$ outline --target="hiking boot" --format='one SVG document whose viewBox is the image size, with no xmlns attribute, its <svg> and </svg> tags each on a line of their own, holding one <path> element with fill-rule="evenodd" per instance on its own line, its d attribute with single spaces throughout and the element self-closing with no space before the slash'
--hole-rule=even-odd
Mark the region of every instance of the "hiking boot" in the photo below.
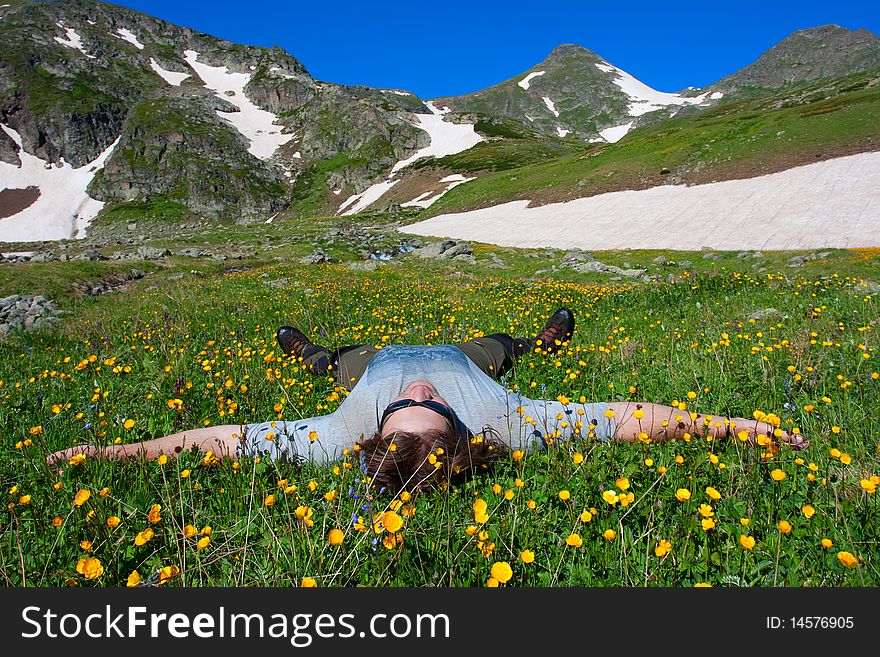
<svg viewBox="0 0 880 657">
<path fill-rule="evenodd" d="M 572 311 L 564 307 L 557 310 L 548 320 L 544 327 L 535 338 L 534 342 L 535 346 L 540 348 L 546 352 L 551 353 L 555 352 L 562 343 L 568 340 L 572 337 L 575 325 L 575 319 Z"/>
<path fill-rule="evenodd" d="M 282 326 L 277 330 L 276 338 L 279 345 L 286 356 L 292 353 L 297 357 L 302 358 L 306 347 L 313 344 L 306 335 L 296 328 L 289 326 Z"/>
</svg>

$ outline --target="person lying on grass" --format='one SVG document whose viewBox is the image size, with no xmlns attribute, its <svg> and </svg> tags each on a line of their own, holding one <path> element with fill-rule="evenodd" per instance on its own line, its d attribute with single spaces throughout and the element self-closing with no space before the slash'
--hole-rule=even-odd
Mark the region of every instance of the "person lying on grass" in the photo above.
<svg viewBox="0 0 880 657">
<path fill-rule="evenodd" d="M 514 367 L 519 357 L 535 348 L 553 354 L 572 337 L 575 321 L 572 311 L 562 307 L 550 317 L 538 335 L 530 339 L 498 333 L 452 345 L 428 346 L 389 346 L 379 349 L 364 344 L 331 350 L 313 343 L 298 329 L 282 325 L 276 337 L 284 354 L 297 356 L 314 375 L 336 374 L 338 382 L 351 392 L 331 414 L 299 420 L 203 427 L 129 445 L 79 446 L 53 453 L 46 459 L 53 465 L 80 453 L 109 458 L 174 456 L 187 448 L 213 452 L 217 457 L 260 456 L 299 462 L 326 463 L 342 457 L 344 450 L 354 448 L 375 489 L 418 491 L 484 470 L 508 450 L 534 450 L 573 434 L 600 441 L 660 441 L 691 436 L 736 437 L 744 441 L 784 443 L 796 448 L 804 446 L 803 438 L 762 421 L 694 414 L 671 406 L 633 402 L 577 403 L 566 400 L 532 400 L 499 384 L 495 379 Z"/>
</svg>

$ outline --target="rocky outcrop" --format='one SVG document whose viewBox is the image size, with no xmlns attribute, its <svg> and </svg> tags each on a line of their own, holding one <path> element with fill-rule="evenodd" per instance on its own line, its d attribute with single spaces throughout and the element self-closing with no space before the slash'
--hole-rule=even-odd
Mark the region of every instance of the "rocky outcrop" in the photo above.
<svg viewBox="0 0 880 657">
<path fill-rule="evenodd" d="M 0 339 L 4 339 L 12 332 L 16 330 L 24 330 L 28 331 L 42 329 L 60 322 L 60 316 L 67 313 L 59 309 L 55 302 L 47 299 L 41 295 L 32 296 L 26 295 L 12 295 L 0 299 Z"/>
<path fill-rule="evenodd" d="M 177 200 L 199 215 L 215 219 L 231 217 L 244 223 L 261 220 L 285 207 L 284 190 L 274 169 L 248 152 L 248 143 L 242 135 L 217 116 L 214 107 L 218 98 L 209 103 L 192 103 L 191 92 L 169 91 L 159 97 L 147 99 L 138 104 L 129 114 L 123 136 L 103 170 L 92 182 L 88 192 L 95 198 L 105 201 L 125 201 L 155 197 L 164 197 Z"/>
</svg>

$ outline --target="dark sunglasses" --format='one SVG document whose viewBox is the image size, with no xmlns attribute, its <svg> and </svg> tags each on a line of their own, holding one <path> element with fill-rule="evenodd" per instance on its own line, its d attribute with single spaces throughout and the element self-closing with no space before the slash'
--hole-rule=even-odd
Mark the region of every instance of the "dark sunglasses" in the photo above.
<svg viewBox="0 0 880 657">
<path fill-rule="evenodd" d="M 381 432 L 387 417 L 396 411 L 413 406 L 419 406 L 430 409 L 442 416 L 449 421 L 456 435 L 469 437 L 472 436 L 471 432 L 452 409 L 445 405 L 432 400 L 420 401 L 409 399 L 402 399 L 391 403 L 385 409 L 379 423 L 379 431 Z"/>
</svg>

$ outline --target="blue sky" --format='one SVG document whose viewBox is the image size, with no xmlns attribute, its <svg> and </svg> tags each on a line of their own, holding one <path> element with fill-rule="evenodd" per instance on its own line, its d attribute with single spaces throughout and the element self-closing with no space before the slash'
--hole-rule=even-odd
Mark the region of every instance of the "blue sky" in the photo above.
<svg viewBox="0 0 880 657">
<path fill-rule="evenodd" d="M 864 28 L 880 35 L 880 2 L 744 0 L 740 2 L 637 0 L 615 1 L 478 2 L 458 0 L 315 1 L 225 0 L 115 0 L 119 4 L 235 42 L 261 46 L 279 45 L 304 64 L 313 77 L 331 82 L 407 89 L 424 98 L 473 92 L 514 76 L 541 62 L 558 43 L 575 43 L 592 50 L 656 89 L 666 91 L 705 86 L 745 66 L 795 30 L 831 23 L 851 29 Z"/>
</svg>

